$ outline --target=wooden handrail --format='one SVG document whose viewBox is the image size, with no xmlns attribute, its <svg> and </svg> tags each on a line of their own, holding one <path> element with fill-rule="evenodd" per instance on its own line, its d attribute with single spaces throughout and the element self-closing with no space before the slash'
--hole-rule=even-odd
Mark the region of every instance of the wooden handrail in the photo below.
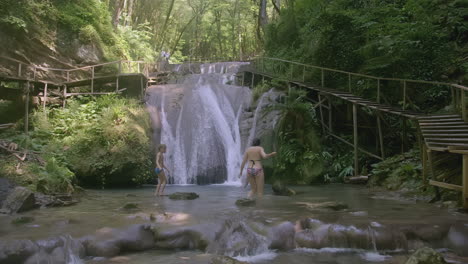
<svg viewBox="0 0 468 264">
<path fill-rule="evenodd" d="M 409 79 L 393 78 L 383 77 L 379 77 L 370 75 L 351 72 L 336 69 L 301 63 L 282 59 L 267 57 L 257 57 L 252 60 L 260 59 L 264 59 L 284 62 L 288 63 L 302 66 L 306 67 L 319 69 L 328 71 L 341 73 L 350 75 L 355 76 L 368 78 L 377 80 L 398 81 L 412 83 L 420 83 L 436 85 L 442 85 L 449 86 L 460 89 L 468 91 L 468 87 L 458 84 L 444 82 L 432 81 L 419 80 Z"/>
</svg>

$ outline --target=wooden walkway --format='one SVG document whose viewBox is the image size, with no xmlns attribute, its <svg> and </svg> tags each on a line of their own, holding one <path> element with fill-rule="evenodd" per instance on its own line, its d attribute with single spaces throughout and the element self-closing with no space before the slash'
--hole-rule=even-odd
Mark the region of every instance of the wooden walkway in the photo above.
<svg viewBox="0 0 468 264">
<path fill-rule="evenodd" d="M 468 122 L 468 118 L 465 103 L 465 92 L 468 91 L 468 87 L 444 83 L 387 78 L 382 78 L 303 64 L 279 59 L 267 58 L 260 58 L 261 63 L 255 63 L 253 68 L 244 70 L 242 74 L 242 84 L 246 82 L 245 73 L 251 74 L 250 86 L 254 87 L 256 74 L 263 80 L 266 78 L 278 80 L 287 83 L 289 87 L 294 86 L 304 88 L 315 92 L 318 98 L 314 108 L 320 109 L 318 115 L 324 132 L 338 140 L 354 148 L 354 167 L 355 175 L 358 175 L 359 164 L 357 152 L 361 152 L 382 161 L 385 157 L 383 132 L 381 126 L 381 120 L 382 114 L 393 114 L 403 119 L 404 134 L 406 134 L 406 119 L 415 122 L 420 137 L 423 142 L 420 146 L 422 154 L 423 172 L 423 180 L 432 185 L 462 192 L 463 206 L 468 209 Z M 407 101 L 407 84 L 412 82 L 442 85 L 448 85 L 452 88 L 453 102 L 457 102 L 460 114 L 429 114 L 404 109 Z M 350 80 L 353 75 L 377 80 L 377 100 L 373 101 L 356 95 L 351 92 L 325 87 L 324 75 L 328 71 L 346 74 Z M 376 113 L 380 153 L 371 153 L 358 146 L 358 130 L 357 107 L 365 107 Z M 335 134 L 333 130 L 332 105 L 330 98 L 338 98 L 353 105 L 353 143 Z M 380 103 L 380 80 L 403 81 L 403 108 Z M 265 70 L 265 60 L 269 60 L 270 64 L 277 61 L 290 64 L 291 78 L 279 77 Z M 439 171 L 435 167 L 452 158 L 452 154 L 463 154 L 463 163 L 459 165 L 462 169 L 458 170 L 451 168 L 442 173 L 445 178 L 440 178 Z M 306 66 L 321 71 L 321 85 L 315 85 L 305 82 Z M 303 66 L 302 81 L 292 78 L 294 68 Z M 458 184 L 446 182 L 454 178 L 454 174 L 461 175 L 462 182 Z M 435 156 L 435 152 L 441 153 Z M 428 174 L 431 178 L 427 179 Z"/>
</svg>

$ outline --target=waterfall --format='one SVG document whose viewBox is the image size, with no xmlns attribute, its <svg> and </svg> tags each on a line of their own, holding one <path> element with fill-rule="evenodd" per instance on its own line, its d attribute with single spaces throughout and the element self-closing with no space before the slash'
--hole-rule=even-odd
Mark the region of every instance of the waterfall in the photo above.
<svg viewBox="0 0 468 264">
<path fill-rule="evenodd" d="M 244 109 L 250 105 L 251 99 L 251 91 L 246 87 L 230 85 L 235 79 L 235 74 L 242 63 L 213 63 L 200 65 L 200 74 L 187 75 L 182 83 L 156 86 L 150 89 L 147 104 L 152 118 L 155 131 L 155 142 L 160 142 L 167 145 L 167 151 L 165 159 L 166 165 L 169 169 L 169 183 L 180 184 L 239 183 L 237 177 L 242 159 L 242 140 L 239 129 L 240 118 Z"/>
</svg>

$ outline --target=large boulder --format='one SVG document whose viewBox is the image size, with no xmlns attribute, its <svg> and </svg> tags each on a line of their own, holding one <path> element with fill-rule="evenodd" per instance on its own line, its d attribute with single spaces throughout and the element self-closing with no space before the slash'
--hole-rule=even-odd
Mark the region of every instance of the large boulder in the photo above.
<svg viewBox="0 0 468 264">
<path fill-rule="evenodd" d="M 284 185 L 279 181 L 275 181 L 273 185 L 272 186 L 273 193 L 276 195 L 285 196 L 291 196 L 296 194 L 297 193 L 293 190 L 289 188 Z"/>
<path fill-rule="evenodd" d="M 199 196 L 199 195 L 193 192 L 177 192 L 169 195 L 169 198 L 173 200 L 193 200 L 200 197 Z"/>
<path fill-rule="evenodd" d="M 424 247 L 419 249 L 412 255 L 410 257 L 405 263 L 406 264 L 445 264 L 447 263 L 444 259 L 441 254 L 437 252 L 433 249 L 426 247 Z"/>
<path fill-rule="evenodd" d="M 15 187 L 9 194 L 4 202 L 1 211 L 9 214 L 18 213 L 37 208 L 35 197 L 33 192 L 28 189 L 24 187 Z"/>
<path fill-rule="evenodd" d="M 450 227 L 447 237 L 450 248 L 452 248 L 458 255 L 466 257 L 468 256 L 468 224 L 464 223 L 458 223 Z"/>
</svg>

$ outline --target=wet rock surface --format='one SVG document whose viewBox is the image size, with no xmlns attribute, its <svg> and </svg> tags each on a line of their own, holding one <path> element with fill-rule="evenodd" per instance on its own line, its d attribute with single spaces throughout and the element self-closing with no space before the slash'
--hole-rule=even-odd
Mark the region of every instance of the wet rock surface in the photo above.
<svg viewBox="0 0 468 264">
<path fill-rule="evenodd" d="M 217 256 L 212 258 L 210 264 L 248 264 L 247 262 L 239 261 L 233 258 L 226 256 Z"/>
<path fill-rule="evenodd" d="M 0 178 L 0 207 L 1 209 L 4 201 L 7 197 L 10 191 L 16 187 L 16 185 L 7 179 L 4 178 Z"/>
<path fill-rule="evenodd" d="M 435 251 L 434 249 L 426 247 L 424 247 L 419 249 L 412 255 L 410 257 L 405 263 L 406 264 L 445 264 L 447 263 L 444 259 L 441 254 Z"/>
<path fill-rule="evenodd" d="M 285 250 L 291 250 L 296 248 L 295 235 L 296 232 L 294 224 L 290 222 L 284 222 L 279 225 L 274 227 L 270 230 L 269 235 L 271 241 L 269 247 L 270 249 Z"/>
<path fill-rule="evenodd" d="M 248 207 L 249 206 L 254 206 L 256 204 L 256 200 L 254 199 L 245 198 L 237 200 L 235 204 L 238 206 Z"/>
<path fill-rule="evenodd" d="M 208 244 L 208 242 L 204 239 L 202 234 L 197 231 L 188 229 L 180 230 L 159 233 L 158 231 L 155 235 L 157 241 L 155 245 L 156 248 L 165 249 L 169 249 L 176 250 L 174 249 L 185 250 L 194 250 L 196 249 L 201 250 L 205 250 Z"/>
<path fill-rule="evenodd" d="M 7 197 L 3 203 L 1 211 L 8 214 L 18 213 L 30 210 L 38 207 L 36 203 L 35 197 L 33 192 L 28 189 L 24 187 L 16 187 L 10 191 Z"/>
<path fill-rule="evenodd" d="M 169 198 L 173 200 L 193 200 L 199 198 L 199 195 L 193 192 L 177 192 L 169 195 Z"/>
<path fill-rule="evenodd" d="M 297 193 L 293 190 L 287 187 L 282 183 L 278 181 L 276 181 L 272 186 L 273 193 L 276 195 L 285 196 L 291 196 L 296 194 Z"/>
</svg>

